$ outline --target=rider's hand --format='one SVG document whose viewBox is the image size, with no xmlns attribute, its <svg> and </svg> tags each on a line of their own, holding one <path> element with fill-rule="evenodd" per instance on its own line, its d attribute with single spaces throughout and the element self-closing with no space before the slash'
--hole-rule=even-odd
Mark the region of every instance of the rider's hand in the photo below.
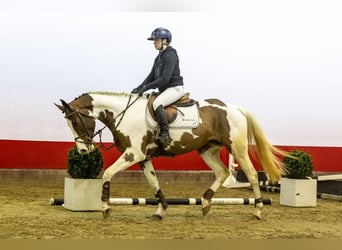
<svg viewBox="0 0 342 250">
<path fill-rule="evenodd" d="M 146 88 L 146 85 L 144 86 L 137 91 L 137 93 L 140 95 L 138 96 L 142 96 L 145 91 L 149 89 Z"/>
<path fill-rule="evenodd" d="M 144 85 L 136 87 L 138 88 L 133 89 L 131 93 L 138 94 L 140 95 L 138 96 L 142 96 L 144 92 L 145 92 L 150 89 L 151 89 L 151 85 L 150 84 L 146 84 Z"/>
<path fill-rule="evenodd" d="M 138 88 L 134 88 L 131 92 L 132 94 L 136 94 L 139 93 L 139 88 L 137 87 Z"/>
</svg>

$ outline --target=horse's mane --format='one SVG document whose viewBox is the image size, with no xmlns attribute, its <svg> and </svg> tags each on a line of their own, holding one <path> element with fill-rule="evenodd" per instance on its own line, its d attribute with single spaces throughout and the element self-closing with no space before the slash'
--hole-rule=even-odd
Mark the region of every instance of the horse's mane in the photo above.
<svg viewBox="0 0 342 250">
<path fill-rule="evenodd" d="M 128 97 L 132 95 L 134 95 L 134 94 L 122 92 L 116 92 L 100 91 L 96 91 L 94 92 L 88 92 L 87 94 L 105 95 L 108 96 L 124 97 Z"/>
<path fill-rule="evenodd" d="M 74 98 L 76 99 L 72 100 L 75 101 L 88 94 L 89 93 L 84 93 L 79 96 Z"/>
<path fill-rule="evenodd" d="M 136 94 L 134 94 L 122 92 L 117 93 L 119 92 L 100 91 L 93 91 L 91 92 L 84 93 L 75 98 L 73 101 L 77 100 L 85 96 L 90 94 L 103 95 L 107 96 L 122 97 L 128 97 L 134 95 Z"/>
</svg>

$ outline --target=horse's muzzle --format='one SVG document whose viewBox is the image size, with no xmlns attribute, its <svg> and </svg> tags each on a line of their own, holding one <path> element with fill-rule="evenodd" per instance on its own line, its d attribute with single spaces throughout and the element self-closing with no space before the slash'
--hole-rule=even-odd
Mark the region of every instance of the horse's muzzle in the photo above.
<svg viewBox="0 0 342 250">
<path fill-rule="evenodd" d="M 83 155 L 88 154 L 94 150 L 94 144 L 92 143 L 90 144 L 86 143 L 82 143 L 76 142 L 78 152 Z"/>
</svg>

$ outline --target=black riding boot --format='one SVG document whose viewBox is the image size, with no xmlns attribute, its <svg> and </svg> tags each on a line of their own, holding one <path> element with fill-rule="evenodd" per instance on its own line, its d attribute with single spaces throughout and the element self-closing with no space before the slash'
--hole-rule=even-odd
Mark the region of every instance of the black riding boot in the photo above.
<svg viewBox="0 0 342 250">
<path fill-rule="evenodd" d="M 169 145 L 172 140 L 170 137 L 169 132 L 168 120 L 167 115 L 164 109 L 163 105 L 159 105 L 155 112 L 156 114 L 157 121 L 159 124 L 160 128 L 160 132 L 157 138 L 157 140 L 159 140 L 164 147 L 168 145 Z"/>
</svg>

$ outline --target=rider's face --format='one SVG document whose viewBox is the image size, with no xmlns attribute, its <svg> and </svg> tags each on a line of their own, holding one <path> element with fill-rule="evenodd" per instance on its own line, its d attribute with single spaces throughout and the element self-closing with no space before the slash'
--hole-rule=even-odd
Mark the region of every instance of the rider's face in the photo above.
<svg viewBox="0 0 342 250">
<path fill-rule="evenodd" d="M 161 50 L 163 47 L 163 40 L 164 39 L 158 38 L 153 40 L 155 48 L 158 50 Z"/>
</svg>

